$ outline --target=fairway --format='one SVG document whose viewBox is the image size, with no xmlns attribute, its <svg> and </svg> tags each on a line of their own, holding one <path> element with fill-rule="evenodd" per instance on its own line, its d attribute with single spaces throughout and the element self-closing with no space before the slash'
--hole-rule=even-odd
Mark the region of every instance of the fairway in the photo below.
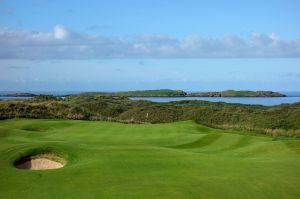
<svg viewBox="0 0 300 199">
<path fill-rule="evenodd" d="M 292 138 L 275 139 L 266 136 L 246 135 L 241 132 L 208 128 L 191 121 L 186 121 L 162 124 L 127 124 L 93 121 L 67 120 L 14 119 L 0 121 L 0 198 L 19 199 L 52 198 L 88 199 L 92 198 L 103 199 L 224 199 L 268 199 L 283 199 L 287 198 L 296 199 L 300 198 L 300 140 Z M 66 164 L 63 168 L 52 170 L 26 170 L 14 168 L 14 161 L 23 154 L 35 149 L 43 149 L 56 153 L 66 159 Z"/>
</svg>

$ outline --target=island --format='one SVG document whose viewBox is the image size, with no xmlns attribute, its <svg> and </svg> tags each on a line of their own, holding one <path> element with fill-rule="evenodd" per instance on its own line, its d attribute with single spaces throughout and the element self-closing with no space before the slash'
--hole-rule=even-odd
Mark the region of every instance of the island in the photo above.
<svg viewBox="0 0 300 199">
<path fill-rule="evenodd" d="M 24 92 L 19 92 L 21 93 L 11 93 L 0 95 L 2 97 L 32 97 L 36 96 L 36 94 Z"/>
<path fill-rule="evenodd" d="M 187 94 L 187 97 L 285 97 L 287 96 L 278 92 L 268 91 L 256 91 L 242 90 L 238 91 L 234 90 L 225 90 L 227 91 L 215 92 L 194 92 Z"/>
<path fill-rule="evenodd" d="M 114 92 L 85 92 L 80 94 L 83 95 L 95 95 L 95 94 L 104 96 L 117 97 L 186 97 L 187 95 L 187 93 L 181 90 L 162 89 L 157 89 L 159 90 L 140 90 L 132 91 Z"/>
<path fill-rule="evenodd" d="M 287 96 L 278 92 L 268 91 L 258 91 L 238 90 L 240 91 L 234 90 L 229 90 L 217 92 L 196 92 L 188 93 L 182 90 L 160 89 L 158 90 L 139 90 L 135 91 L 113 92 L 89 92 L 81 93 L 81 95 L 95 95 L 95 94 L 104 96 L 117 97 L 285 97 Z"/>
<path fill-rule="evenodd" d="M 279 92 L 267 91 L 260 91 L 238 90 L 228 90 L 217 92 L 219 91 L 205 92 L 191 92 L 189 93 L 182 90 L 162 89 L 155 90 L 139 90 L 131 91 L 109 92 L 83 92 L 78 95 L 85 96 L 93 96 L 95 95 L 111 97 L 285 97 L 287 96 Z M 30 97 L 28 98 L 40 96 L 32 93 L 21 92 L 17 93 L 6 94 L 0 95 L 2 97 Z M 71 95 L 69 94 L 60 96 L 61 97 L 66 97 Z"/>
</svg>

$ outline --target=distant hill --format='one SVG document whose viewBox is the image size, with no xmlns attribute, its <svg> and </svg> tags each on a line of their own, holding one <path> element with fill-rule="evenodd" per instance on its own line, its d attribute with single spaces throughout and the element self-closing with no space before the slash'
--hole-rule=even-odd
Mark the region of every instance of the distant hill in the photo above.
<svg viewBox="0 0 300 199">
<path fill-rule="evenodd" d="M 139 90 L 135 91 L 113 92 L 91 92 L 81 93 L 81 95 L 97 95 L 115 97 L 285 97 L 285 95 L 277 92 L 269 91 L 246 91 L 248 90 L 242 91 L 229 90 L 218 92 L 200 92 L 186 93 L 185 91 L 179 90 L 164 89 L 160 89 L 158 90 Z"/>
<path fill-rule="evenodd" d="M 162 89 L 158 89 L 160 90 L 141 90 L 133 91 L 115 92 L 91 92 L 81 93 L 81 95 L 94 95 L 96 94 L 104 96 L 121 97 L 183 97 L 187 95 L 184 91 L 180 90 Z"/>
<path fill-rule="evenodd" d="M 114 97 L 285 97 L 287 96 L 278 92 L 268 91 L 253 91 L 243 90 L 239 91 L 233 90 L 229 90 L 218 92 L 196 92 L 188 93 L 182 90 L 160 89 L 156 90 L 139 90 L 133 91 L 111 92 L 85 92 L 80 94 L 80 95 L 85 96 L 94 96 L 94 95 Z M 37 95 L 30 93 L 14 93 L 12 94 L 8 94 L 2 95 L 0 96 L 11 97 L 32 97 L 37 96 Z"/>
<path fill-rule="evenodd" d="M 285 97 L 287 96 L 278 92 L 268 91 L 253 91 L 243 90 L 239 91 L 233 90 L 225 90 L 227 91 L 215 92 L 196 92 L 187 94 L 188 97 Z"/>
<path fill-rule="evenodd" d="M 37 95 L 30 93 L 25 93 L 21 92 L 23 93 L 13 93 L 0 95 L 0 96 L 7 97 L 33 97 Z"/>
</svg>

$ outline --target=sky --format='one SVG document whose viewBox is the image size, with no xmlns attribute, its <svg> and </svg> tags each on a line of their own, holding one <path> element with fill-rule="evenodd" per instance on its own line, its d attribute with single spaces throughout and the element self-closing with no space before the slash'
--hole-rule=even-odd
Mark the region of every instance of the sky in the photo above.
<svg viewBox="0 0 300 199">
<path fill-rule="evenodd" d="M 65 0 L 0 0 L 0 91 L 111 91 L 167 88 L 191 91 L 204 91 L 234 89 L 243 90 L 299 91 L 300 79 L 300 0 L 246 0 L 242 1 L 236 0 L 219 1 L 215 0 L 112 0 L 108 1 L 94 0 L 77 1 Z"/>
</svg>

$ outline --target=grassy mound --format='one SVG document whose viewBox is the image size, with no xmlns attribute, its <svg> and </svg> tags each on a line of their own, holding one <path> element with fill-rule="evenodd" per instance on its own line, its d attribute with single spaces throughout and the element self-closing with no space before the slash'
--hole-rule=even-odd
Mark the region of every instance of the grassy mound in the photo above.
<svg viewBox="0 0 300 199">
<path fill-rule="evenodd" d="M 13 119 L 0 122 L 0 193 L 3 198 L 75 198 L 86 198 L 161 199 L 184 199 L 213 198 L 217 199 L 236 198 L 252 199 L 253 198 L 296 199 L 300 197 L 299 185 L 300 181 L 300 139 L 283 137 L 285 138 L 251 135 L 240 131 L 224 130 L 209 128 L 190 121 L 160 124 L 125 124 L 109 122 L 88 121 Z M 30 172 L 14 168 L 14 161 L 19 157 L 51 151 L 69 162 L 61 169 Z M 40 133 L 34 129 L 41 127 L 47 127 L 47 131 Z M 32 131 L 23 129 L 29 126 L 33 127 Z"/>
</svg>

